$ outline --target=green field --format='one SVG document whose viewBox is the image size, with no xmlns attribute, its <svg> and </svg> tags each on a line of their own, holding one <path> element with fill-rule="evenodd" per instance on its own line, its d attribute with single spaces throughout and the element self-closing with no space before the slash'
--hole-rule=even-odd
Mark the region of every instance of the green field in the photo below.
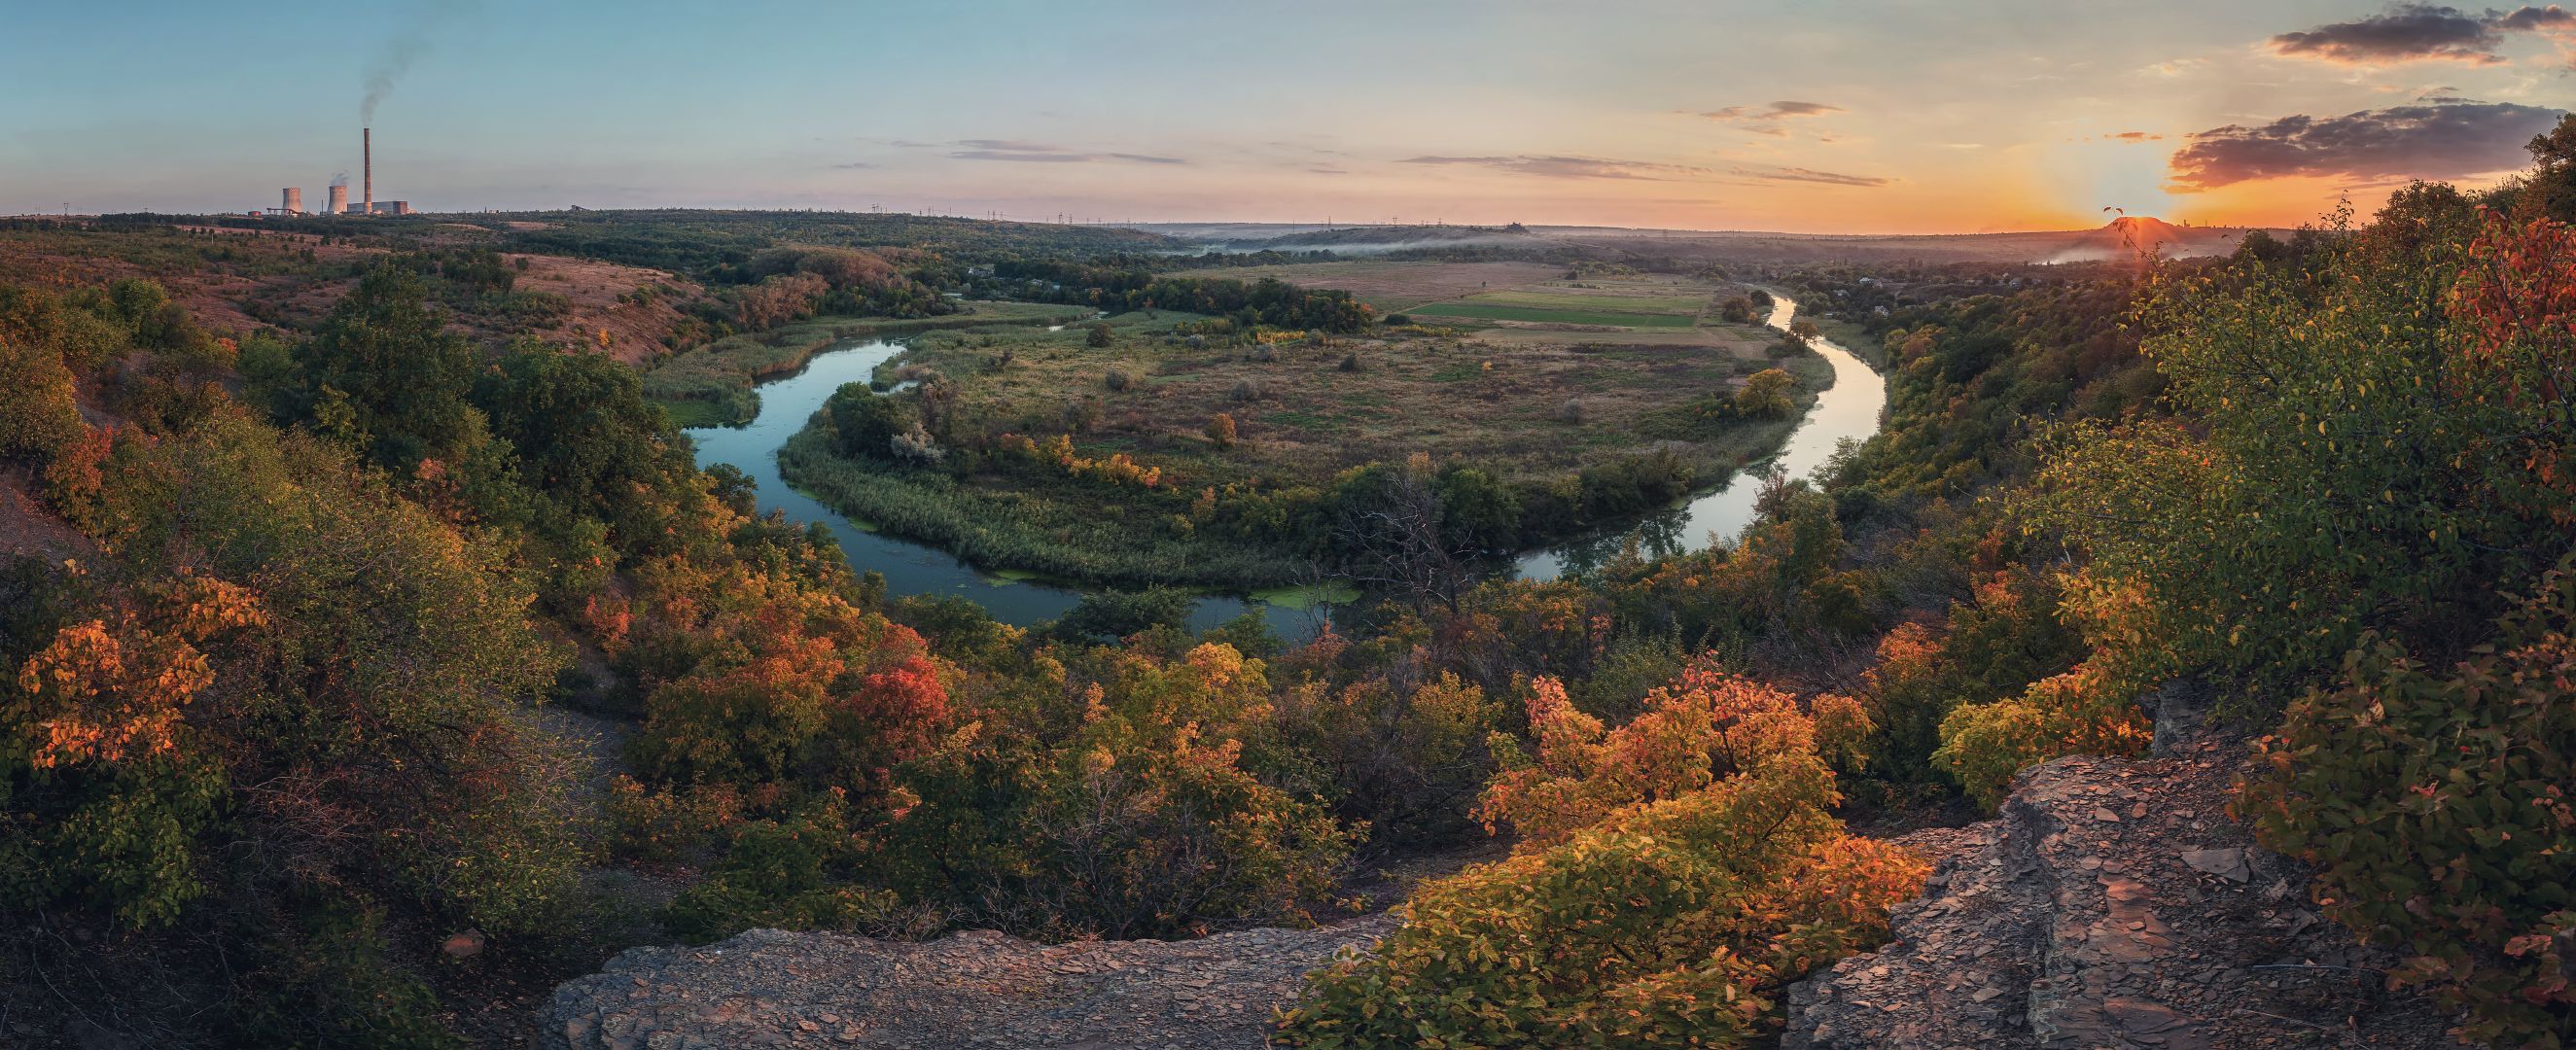
<svg viewBox="0 0 2576 1050">
<path fill-rule="evenodd" d="M 1694 315 L 1615 312 L 1610 311 L 1493 304 L 1473 301 L 1439 303 L 1415 308 L 1408 313 L 1418 316 L 1451 317 L 1476 319 L 1632 327 L 1659 327 L 1688 328 L 1696 324 Z"/>
<path fill-rule="evenodd" d="M 1605 294 L 1530 288 L 1483 293 L 1467 297 L 1463 301 L 1468 303 L 1526 307 L 1583 312 L 1598 311 L 1644 314 L 1676 314 L 1695 318 L 1706 305 L 1709 297 L 1706 293 L 1675 295 L 1643 295 Z"/>
</svg>

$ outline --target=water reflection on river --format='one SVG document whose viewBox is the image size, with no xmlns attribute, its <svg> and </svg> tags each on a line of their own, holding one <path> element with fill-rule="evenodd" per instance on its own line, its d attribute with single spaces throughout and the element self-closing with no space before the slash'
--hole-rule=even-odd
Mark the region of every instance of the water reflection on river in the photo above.
<svg viewBox="0 0 2576 1050">
<path fill-rule="evenodd" d="M 1776 468 L 1789 478 L 1810 477 L 1831 458 L 1844 440 L 1865 440 L 1877 431 L 1886 402 L 1885 381 L 1849 350 L 1820 337 L 1810 345 L 1832 365 L 1835 379 L 1779 450 L 1767 460 L 1737 474 L 1727 482 L 1681 506 L 1648 516 L 1641 522 L 1522 555 L 1514 565 L 1517 577 L 1541 580 L 1587 573 L 1619 554 L 1631 541 L 1648 557 L 1664 556 L 1733 542 L 1752 519 L 1761 487 L 1760 471 Z M 1768 326 L 1785 331 L 1795 316 L 1796 302 L 1776 294 Z"/>
</svg>

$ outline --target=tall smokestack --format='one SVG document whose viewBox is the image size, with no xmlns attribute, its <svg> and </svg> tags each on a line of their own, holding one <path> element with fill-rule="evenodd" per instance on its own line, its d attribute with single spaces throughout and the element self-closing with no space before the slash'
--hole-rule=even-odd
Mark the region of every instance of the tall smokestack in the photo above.
<svg viewBox="0 0 2576 1050">
<path fill-rule="evenodd" d="M 363 211 L 368 214 L 372 213 L 371 128 L 362 128 Z"/>
</svg>

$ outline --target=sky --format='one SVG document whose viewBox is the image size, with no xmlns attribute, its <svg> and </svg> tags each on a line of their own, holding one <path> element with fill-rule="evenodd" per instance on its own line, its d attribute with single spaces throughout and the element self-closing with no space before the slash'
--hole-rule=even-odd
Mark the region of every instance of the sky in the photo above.
<svg viewBox="0 0 2576 1050">
<path fill-rule="evenodd" d="M 274 205 L 286 185 L 317 206 L 335 175 L 357 182 L 361 124 L 375 128 L 376 197 L 430 210 L 675 206 L 909 211 L 1043 220 L 1523 223 L 1835 233 L 1966 233 L 2096 226 L 2114 209 L 2201 224 L 2297 225 L 2348 199 L 2365 212 L 2410 177 L 2484 185 L 2528 163 L 2522 144 L 2576 103 L 2576 14 L 2551 6 L 2474 7 L 2287 0 L 1909 0 L 1481 2 L 729 2 L 448 0 L 386 3 L 11 3 L 0 21 L 0 212 L 238 211 Z"/>
</svg>

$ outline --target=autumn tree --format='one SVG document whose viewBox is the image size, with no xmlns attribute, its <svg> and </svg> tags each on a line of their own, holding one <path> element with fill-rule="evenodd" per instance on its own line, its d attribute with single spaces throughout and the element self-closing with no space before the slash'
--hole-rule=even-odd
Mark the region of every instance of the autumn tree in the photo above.
<svg viewBox="0 0 2576 1050">
<path fill-rule="evenodd" d="M 1790 393 L 1796 386 L 1796 379 L 1783 369 L 1769 368 L 1751 375 L 1736 392 L 1733 399 L 1737 411 L 1752 418 L 1783 418 L 1796 410 Z"/>
</svg>

